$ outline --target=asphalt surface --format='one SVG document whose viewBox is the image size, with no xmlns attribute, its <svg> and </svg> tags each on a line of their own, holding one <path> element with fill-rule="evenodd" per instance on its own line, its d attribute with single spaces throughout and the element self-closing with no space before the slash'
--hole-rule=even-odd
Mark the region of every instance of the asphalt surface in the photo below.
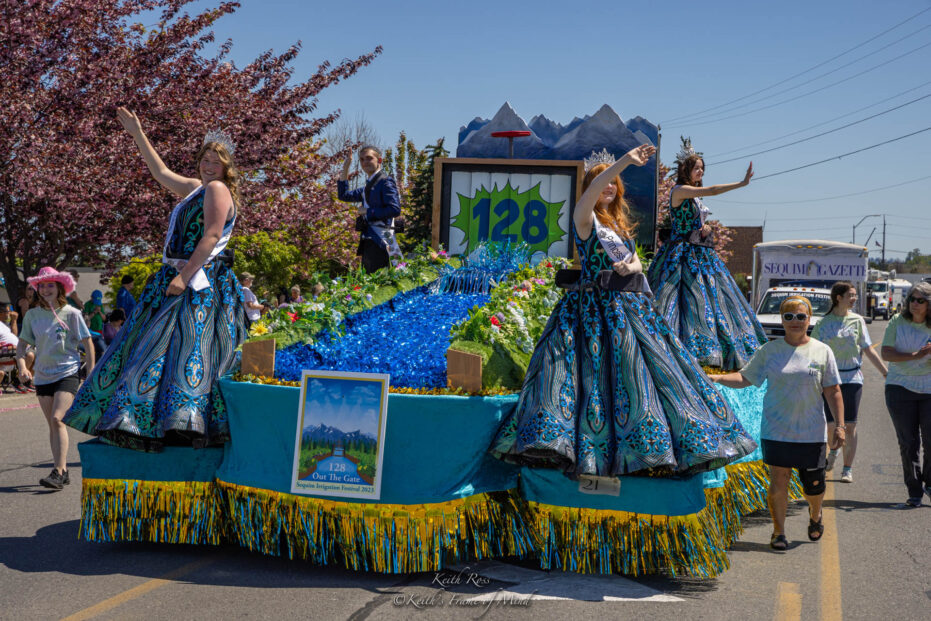
<svg viewBox="0 0 931 621">
<path fill-rule="evenodd" d="M 186 619 L 190 618 L 363 619 L 639 618 L 654 615 L 679 619 L 931 619 L 931 505 L 907 510 L 895 435 L 884 404 L 881 375 L 868 363 L 860 419 L 860 444 L 851 485 L 839 481 L 840 467 L 829 476 L 825 539 L 815 544 L 806 538 L 807 509 L 804 503 L 791 504 L 787 526 L 790 548 L 784 555 L 769 551 L 769 515 L 757 514 L 745 520 L 746 530 L 730 552 L 731 569 L 714 580 L 585 576 L 540 572 L 529 563 L 479 564 L 459 572 L 394 575 L 367 574 L 262 556 L 231 547 L 210 547 L 87 543 L 77 539 L 80 510 L 80 467 L 76 444 L 87 437 L 72 431 L 69 458 L 72 484 L 61 492 L 50 492 L 36 484 L 51 468 L 47 429 L 34 396 L 0 395 L 0 619 Z M 878 320 L 869 327 L 875 343 L 880 340 L 886 323 Z"/>
</svg>

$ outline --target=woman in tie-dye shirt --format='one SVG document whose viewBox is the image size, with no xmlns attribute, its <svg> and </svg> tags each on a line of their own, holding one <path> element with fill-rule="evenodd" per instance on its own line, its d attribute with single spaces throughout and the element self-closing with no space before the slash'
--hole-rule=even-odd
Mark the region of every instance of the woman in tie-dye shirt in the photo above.
<svg viewBox="0 0 931 621">
<path fill-rule="evenodd" d="M 843 468 L 841 480 L 847 483 L 852 483 L 852 467 L 857 445 L 857 430 L 858 412 L 864 378 L 861 370 L 863 355 L 869 358 L 884 377 L 888 374 L 886 367 L 872 346 L 864 318 L 851 310 L 857 303 L 857 290 L 851 282 L 843 281 L 834 284 L 831 290 L 831 308 L 813 329 L 811 336 L 829 346 L 834 354 L 841 380 L 840 387 L 844 405 L 844 418 L 847 440 L 843 449 Z M 833 437 L 835 422 L 826 406 L 825 413 L 828 424 L 828 437 Z M 837 455 L 837 450 L 833 448 L 828 455 L 826 471 L 832 471 Z"/>
<path fill-rule="evenodd" d="M 793 469 L 797 469 L 809 507 L 808 538 L 817 542 L 824 533 L 821 511 L 825 488 L 825 447 L 828 440 L 822 395 L 826 400 L 837 423 L 831 441 L 832 448 L 841 446 L 845 441 L 844 410 L 839 386 L 840 380 L 833 352 L 828 346 L 808 336 L 807 331 L 812 313 L 811 303 L 806 297 L 788 297 L 780 306 L 785 337 L 767 342 L 739 372 L 710 376 L 713 381 L 732 388 L 767 385 L 763 405 L 761 440 L 764 463 L 770 466 L 770 486 L 768 492 L 768 502 L 774 525 L 770 546 L 777 551 L 786 551 L 789 545 L 785 535 L 785 523 L 788 501 L 788 488 Z"/>
</svg>

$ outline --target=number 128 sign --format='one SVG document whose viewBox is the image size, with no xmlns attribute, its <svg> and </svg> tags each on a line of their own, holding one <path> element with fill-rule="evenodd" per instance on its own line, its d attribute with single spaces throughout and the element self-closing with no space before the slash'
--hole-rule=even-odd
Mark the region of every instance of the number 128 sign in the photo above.
<svg viewBox="0 0 931 621">
<path fill-rule="evenodd" d="M 448 248 L 450 254 L 467 254 L 483 241 L 527 243 L 535 259 L 544 256 L 570 256 L 571 215 L 578 194 L 582 176 L 582 162 L 536 160 L 444 158 L 437 160 L 434 194 L 433 243 Z"/>
</svg>

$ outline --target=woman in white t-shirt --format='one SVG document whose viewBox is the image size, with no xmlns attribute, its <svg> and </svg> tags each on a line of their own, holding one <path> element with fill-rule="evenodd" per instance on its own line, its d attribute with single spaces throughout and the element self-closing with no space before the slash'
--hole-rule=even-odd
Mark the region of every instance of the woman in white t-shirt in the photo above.
<svg viewBox="0 0 931 621">
<path fill-rule="evenodd" d="M 244 306 L 246 311 L 246 315 L 250 322 L 258 321 L 261 317 L 261 311 L 263 307 L 258 301 L 257 297 L 251 290 L 254 280 L 254 276 L 248 272 L 243 272 L 240 277 L 240 282 L 242 287 L 244 299 Z"/>
<path fill-rule="evenodd" d="M 889 371 L 886 379 L 885 394 L 886 404 L 893 422 L 899 444 L 905 483 L 909 494 L 906 504 L 913 507 L 921 506 L 923 492 L 931 496 L 931 310 L 931 284 L 922 281 L 910 289 L 903 311 L 889 322 L 882 342 L 881 357 L 889 363 Z M 923 460 L 919 463 L 919 452 L 923 448 Z"/>
<path fill-rule="evenodd" d="M 869 359 L 885 378 L 888 369 L 874 350 L 863 317 L 851 310 L 857 303 L 857 289 L 851 282 L 841 281 L 834 284 L 831 290 L 831 308 L 813 329 L 811 336 L 829 346 L 834 354 L 841 380 L 840 386 L 844 407 L 844 418 L 847 440 L 843 448 L 843 468 L 840 481 L 852 483 L 852 468 L 857 446 L 857 422 L 864 378 L 861 369 L 864 354 Z M 832 471 L 837 455 L 837 449 L 832 449 L 828 454 L 826 471 Z M 835 422 L 828 408 L 825 412 L 828 424 L 828 437 L 833 437 Z"/>
<path fill-rule="evenodd" d="M 51 267 L 43 267 L 36 276 L 27 279 L 30 285 L 37 290 L 38 305 L 27 312 L 17 349 L 17 363 L 21 381 L 34 380 L 38 400 L 50 430 L 50 441 L 54 465 L 50 475 L 40 480 L 40 484 L 51 489 L 60 489 L 71 481 L 66 467 L 69 442 L 67 427 L 61 422 L 73 402 L 80 383 L 78 375 L 81 363 L 79 347 L 83 343 L 88 370 L 95 366 L 94 348 L 90 333 L 84 321 L 82 312 L 68 304 L 66 296 L 74 290 L 75 284 L 71 274 L 60 272 Z M 36 356 L 32 373 L 27 369 L 25 344 L 34 345 Z"/>
<path fill-rule="evenodd" d="M 785 520 L 788 503 L 788 490 L 793 468 L 798 470 L 805 497 L 809 504 L 808 538 L 813 541 L 819 541 L 824 531 L 821 509 L 825 488 L 825 445 L 828 439 L 822 396 L 827 401 L 836 423 L 832 440 L 832 449 L 842 445 L 845 440 L 844 411 L 836 362 L 830 347 L 808 336 L 807 331 L 812 313 L 811 301 L 801 296 L 787 298 L 779 307 L 786 338 L 770 341 L 757 351 L 745 367 L 738 372 L 710 377 L 713 381 L 732 388 L 742 388 L 767 382 L 767 390 L 764 397 L 761 431 L 762 460 L 770 466 L 770 484 L 768 492 L 768 502 L 774 525 L 770 545 L 773 550 L 786 551 L 789 543 L 785 536 Z"/>
</svg>

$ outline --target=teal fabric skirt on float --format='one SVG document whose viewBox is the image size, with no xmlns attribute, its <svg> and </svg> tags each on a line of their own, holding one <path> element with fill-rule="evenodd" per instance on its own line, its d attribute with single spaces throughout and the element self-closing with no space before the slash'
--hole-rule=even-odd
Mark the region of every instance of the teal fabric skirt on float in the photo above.
<svg viewBox="0 0 931 621">
<path fill-rule="evenodd" d="M 397 573 L 436 570 L 466 561 L 493 558 L 535 559 L 541 567 L 581 572 L 713 576 L 727 569 L 726 546 L 739 526 L 739 513 L 732 505 L 741 492 L 706 490 L 702 475 L 667 478 L 627 476 L 573 481 L 554 470 L 521 467 L 496 460 L 487 450 L 504 419 L 512 413 L 518 396 L 472 397 L 389 394 L 381 494 L 378 501 L 291 493 L 300 389 L 223 380 L 219 383 L 228 407 L 231 440 L 222 448 L 167 447 L 157 454 L 127 450 L 94 441 L 80 445 L 84 468 L 81 537 L 95 541 L 142 541 L 197 544 L 233 543 L 258 552 L 358 570 Z M 736 486 L 743 478 L 744 463 L 727 466 L 727 482 Z M 727 515 L 738 515 L 736 525 L 725 522 Z"/>
</svg>

